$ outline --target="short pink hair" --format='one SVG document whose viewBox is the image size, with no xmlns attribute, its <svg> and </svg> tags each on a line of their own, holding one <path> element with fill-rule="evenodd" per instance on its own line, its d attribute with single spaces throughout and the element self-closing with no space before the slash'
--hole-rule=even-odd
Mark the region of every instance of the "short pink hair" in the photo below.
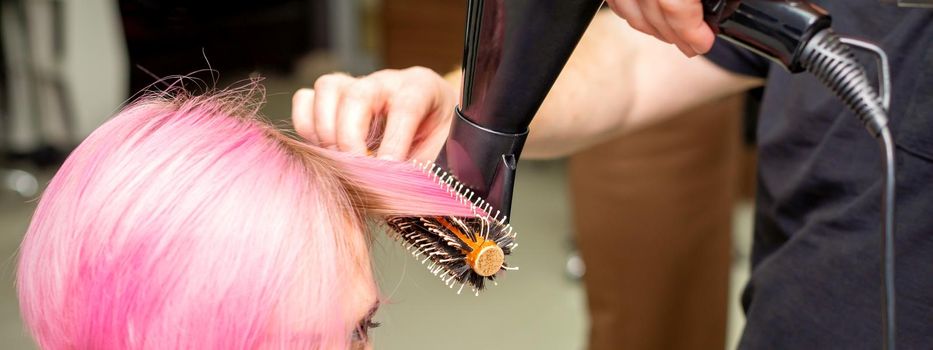
<svg viewBox="0 0 933 350">
<path fill-rule="evenodd" d="M 451 197 L 409 164 L 353 157 L 309 146 L 288 137 L 257 118 L 247 93 L 227 92 L 207 96 L 167 97 L 152 94 L 130 105 L 88 137 L 69 157 L 43 194 L 21 248 L 18 275 L 20 305 L 25 324 L 42 349 L 254 349 L 259 348 L 330 349 L 347 347 L 353 321 L 343 305 L 353 274 L 363 274 L 372 282 L 363 214 L 370 213 L 389 215 L 470 215 L 469 207 Z"/>
</svg>

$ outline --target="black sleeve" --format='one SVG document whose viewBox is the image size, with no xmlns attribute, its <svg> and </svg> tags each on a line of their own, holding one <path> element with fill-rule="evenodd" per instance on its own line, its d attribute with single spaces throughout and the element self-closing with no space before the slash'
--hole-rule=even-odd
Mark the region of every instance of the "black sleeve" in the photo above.
<svg viewBox="0 0 933 350">
<path fill-rule="evenodd" d="M 748 50 L 731 43 L 724 39 L 717 37 L 711 50 L 704 56 L 717 65 L 725 69 L 738 74 L 764 78 L 767 76 L 770 64 L 767 59 Z"/>
</svg>

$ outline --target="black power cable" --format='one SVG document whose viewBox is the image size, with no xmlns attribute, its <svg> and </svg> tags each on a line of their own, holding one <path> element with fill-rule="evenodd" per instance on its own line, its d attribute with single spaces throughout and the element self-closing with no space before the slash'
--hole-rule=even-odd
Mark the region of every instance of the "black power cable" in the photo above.
<svg viewBox="0 0 933 350">
<path fill-rule="evenodd" d="M 800 57 L 800 64 L 827 86 L 853 111 L 860 121 L 879 142 L 884 160 L 884 174 L 882 200 L 883 226 L 882 249 L 882 327 L 883 349 L 896 350 L 895 301 L 895 267 L 894 234 L 895 192 L 896 187 L 894 143 L 888 127 L 887 105 L 889 100 L 886 74 L 887 64 L 882 51 L 876 47 L 874 51 L 882 58 L 881 78 L 879 82 L 884 89 L 882 98 L 871 84 L 863 67 L 855 58 L 846 42 L 830 29 L 824 29 L 812 37 L 803 48 Z"/>
<path fill-rule="evenodd" d="M 849 38 L 843 38 L 832 32 L 830 15 L 823 9 L 804 0 L 703 0 L 704 19 L 717 34 L 775 61 L 792 73 L 807 71 L 813 74 L 835 93 L 879 142 L 884 159 L 884 174 L 882 200 L 883 230 L 882 247 L 882 327 L 883 349 L 895 350 L 896 331 L 895 324 L 894 244 L 895 170 L 894 145 L 888 126 L 887 110 L 890 99 L 890 86 L 886 53 L 876 45 Z M 873 88 L 864 69 L 851 52 L 850 46 L 871 51 L 879 58 L 879 82 L 881 94 Z"/>
</svg>

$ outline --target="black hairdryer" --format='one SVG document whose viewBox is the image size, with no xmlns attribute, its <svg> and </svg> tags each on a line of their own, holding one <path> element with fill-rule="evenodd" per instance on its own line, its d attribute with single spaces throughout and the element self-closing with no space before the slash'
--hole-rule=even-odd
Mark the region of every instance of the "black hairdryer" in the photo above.
<svg viewBox="0 0 933 350">
<path fill-rule="evenodd" d="M 448 170 L 508 220 L 517 164 L 528 130 L 528 126 L 586 28 L 602 4 L 603 0 L 469 0 L 462 62 L 463 74 L 461 99 L 449 137 L 437 161 L 438 165 Z M 708 0 L 703 2 L 705 19 L 717 33 L 776 60 L 793 72 L 803 71 L 800 61 L 803 44 L 830 24 L 824 10 L 803 1 L 749 0 Z"/>
<path fill-rule="evenodd" d="M 586 28 L 602 4 L 603 0 L 469 0 L 462 62 L 463 74 L 461 99 L 449 137 L 437 161 L 438 165 L 447 169 L 508 220 L 517 164 L 528 130 L 528 126 Z M 824 11 L 803 1 L 745 0 L 708 0 L 703 2 L 705 18 L 714 31 L 778 61 L 793 72 L 801 71 L 800 55 L 804 43 L 830 24 Z"/>
<path fill-rule="evenodd" d="M 508 220 L 517 165 L 528 130 L 528 126 L 586 28 L 603 2 L 599 0 L 468 0 L 463 61 L 462 96 L 448 139 L 437 160 L 438 165 L 452 173 L 476 194 L 498 212 L 492 214 L 504 221 Z M 703 0 L 704 18 L 717 35 L 748 48 L 779 63 L 792 73 L 808 71 L 816 76 L 847 105 L 882 146 L 885 159 L 885 182 L 883 194 L 883 284 L 882 315 L 884 348 L 894 350 L 894 269 L 893 254 L 894 168 L 893 141 L 887 127 L 888 92 L 886 59 L 883 51 L 871 44 L 837 36 L 830 28 L 830 16 L 822 9 L 803 0 Z M 880 58 L 880 94 L 871 84 L 864 70 L 849 50 L 850 45 L 872 51 Z"/>
<path fill-rule="evenodd" d="M 586 28 L 602 4 L 603 0 L 469 0 L 462 62 L 463 74 L 461 99 L 449 137 L 437 161 L 505 217 L 509 217 L 516 167 L 528 130 L 528 126 Z M 738 43 L 778 62 L 792 72 L 804 71 L 806 61 L 813 66 L 825 63 L 824 56 L 834 53 L 805 45 L 830 26 L 830 19 L 824 10 L 805 1 L 793 0 L 704 0 L 705 20 L 718 35 Z M 859 116 L 876 136 L 884 123 L 871 116 Z M 869 104 L 858 108 L 878 114 L 880 106 Z M 865 93 L 861 91 L 844 91 L 847 100 L 856 100 L 847 95 Z M 853 60 L 847 64 L 862 68 Z M 827 84 L 841 85 L 837 80 Z"/>
</svg>

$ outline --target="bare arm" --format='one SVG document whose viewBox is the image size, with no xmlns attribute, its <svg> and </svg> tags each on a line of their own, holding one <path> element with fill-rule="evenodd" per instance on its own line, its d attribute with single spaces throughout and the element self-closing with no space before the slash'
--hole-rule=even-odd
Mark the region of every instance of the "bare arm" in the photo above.
<svg viewBox="0 0 933 350">
<path fill-rule="evenodd" d="M 633 30 L 626 22 L 608 11 L 603 11 L 596 17 L 545 100 L 532 124 L 524 155 L 530 158 L 543 158 L 563 156 L 627 132 L 638 129 L 706 103 L 762 84 L 761 80 L 730 73 L 702 57 L 686 58 L 676 47 L 659 41 L 652 37 Z"/>
<path fill-rule="evenodd" d="M 645 126 L 705 103 L 760 85 L 763 81 L 729 73 L 703 58 L 685 58 L 676 47 L 634 30 L 624 21 L 607 10 L 597 15 L 550 92 L 531 125 L 531 131 L 524 150 L 525 157 L 542 158 L 563 156 L 616 136 Z M 296 130 L 309 141 L 327 147 L 362 154 L 367 153 L 366 136 L 377 118 L 385 118 L 385 134 L 377 150 L 377 156 L 393 159 L 435 159 L 447 135 L 460 83 L 459 72 L 453 72 L 444 78 L 425 68 L 416 67 L 403 70 L 384 70 L 362 77 L 351 77 L 337 73 L 323 76 L 316 81 L 314 89 L 300 89 L 293 97 L 293 118 Z"/>
</svg>

